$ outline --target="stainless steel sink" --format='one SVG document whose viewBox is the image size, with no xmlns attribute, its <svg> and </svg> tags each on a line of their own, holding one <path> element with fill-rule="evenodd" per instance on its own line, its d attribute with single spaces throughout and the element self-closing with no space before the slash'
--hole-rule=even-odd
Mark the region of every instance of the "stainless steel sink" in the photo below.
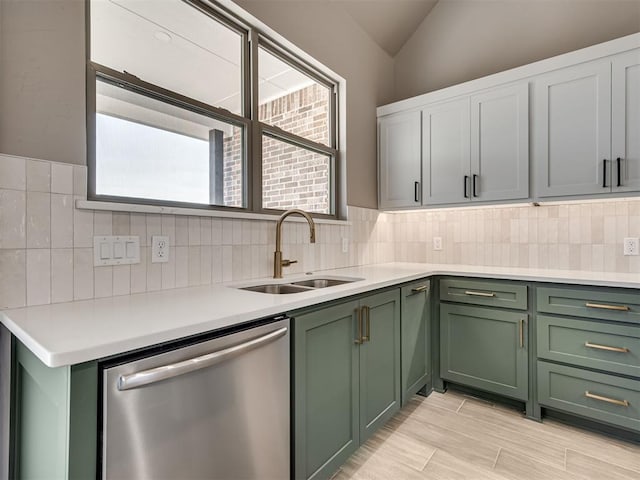
<svg viewBox="0 0 640 480">
<path fill-rule="evenodd" d="M 286 294 L 299 293 L 312 290 L 311 288 L 307 287 L 290 284 L 266 284 L 262 285 L 258 285 L 245 287 L 240 288 L 243 290 L 272 294 Z"/>
<path fill-rule="evenodd" d="M 292 285 L 300 286 L 304 286 L 314 288 L 324 288 L 352 282 L 356 280 L 346 279 L 334 279 L 318 278 L 316 279 L 306 280 L 302 281 L 292 282 Z"/>
<path fill-rule="evenodd" d="M 363 278 L 355 278 L 343 277 L 341 278 L 313 278 L 305 280 L 292 281 L 287 283 L 273 283 L 233 287 L 240 289 L 255 292 L 270 294 L 289 294 L 307 292 L 318 289 L 341 285 L 361 280 Z"/>
</svg>

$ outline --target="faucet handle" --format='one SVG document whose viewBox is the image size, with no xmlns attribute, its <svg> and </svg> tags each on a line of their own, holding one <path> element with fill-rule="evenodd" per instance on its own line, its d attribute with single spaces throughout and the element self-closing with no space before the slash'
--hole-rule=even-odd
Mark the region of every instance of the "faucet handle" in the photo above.
<svg viewBox="0 0 640 480">
<path fill-rule="evenodd" d="M 283 267 L 287 267 L 291 265 L 291 264 L 298 263 L 298 261 L 297 260 L 293 260 L 283 259 L 281 264 L 282 264 Z"/>
</svg>

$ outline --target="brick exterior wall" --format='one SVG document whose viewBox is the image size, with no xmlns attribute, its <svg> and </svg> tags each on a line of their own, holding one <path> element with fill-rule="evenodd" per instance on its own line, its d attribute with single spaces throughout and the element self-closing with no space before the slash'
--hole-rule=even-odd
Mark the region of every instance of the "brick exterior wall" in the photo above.
<svg viewBox="0 0 640 480">
<path fill-rule="evenodd" d="M 264 208 L 283 209 L 295 207 L 314 212 L 323 213 L 330 213 L 330 158 L 265 136 L 263 142 L 263 204 Z M 327 120 L 329 106 L 327 89 L 319 85 L 315 84 L 259 106 L 259 118 L 262 122 L 279 127 L 287 131 L 319 143 L 328 144 L 329 133 Z M 225 140 L 225 164 L 224 169 L 225 205 L 241 205 L 241 185 L 242 177 L 240 147 L 240 138 L 230 137 Z"/>
</svg>

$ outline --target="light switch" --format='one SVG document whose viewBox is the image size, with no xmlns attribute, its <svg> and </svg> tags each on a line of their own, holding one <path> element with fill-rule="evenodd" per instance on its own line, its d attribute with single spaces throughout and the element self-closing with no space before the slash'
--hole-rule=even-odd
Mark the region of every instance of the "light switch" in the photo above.
<svg viewBox="0 0 640 480">
<path fill-rule="evenodd" d="M 124 256 L 124 242 L 120 241 L 115 241 L 113 245 L 113 257 L 116 259 L 122 259 Z"/>
<path fill-rule="evenodd" d="M 100 245 L 100 259 L 102 260 L 106 260 L 110 258 L 111 258 L 111 246 L 109 243 L 105 242 L 101 242 Z"/>
<path fill-rule="evenodd" d="M 93 238 L 94 266 L 120 265 L 127 264 L 135 264 L 140 262 L 139 236 L 95 236 Z"/>
</svg>

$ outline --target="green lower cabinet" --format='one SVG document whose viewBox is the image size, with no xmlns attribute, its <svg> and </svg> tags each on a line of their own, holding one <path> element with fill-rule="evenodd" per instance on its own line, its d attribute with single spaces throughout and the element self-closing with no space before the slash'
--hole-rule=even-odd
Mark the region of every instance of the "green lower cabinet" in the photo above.
<svg viewBox="0 0 640 480">
<path fill-rule="evenodd" d="M 441 356 L 440 375 L 445 380 L 524 401 L 528 400 L 528 374 L 527 323 L 528 317 L 526 313 L 479 307 L 451 304 L 440 304 L 440 340 Z"/>
<path fill-rule="evenodd" d="M 401 344 L 402 360 L 401 364 L 402 378 L 402 404 L 405 405 L 410 398 L 429 383 L 431 375 L 430 320 L 429 281 L 425 280 L 401 287 Z"/>
<path fill-rule="evenodd" d="M 366 297 L 361 300 L 344 303 L 300 315 L 294 315 L 293 379 L 294 435 L 293 450 L 295 479 L 329 478 L 364 441 L 400 408 L 400 305 L 399 292 L 395 290 Z"/>
<path fill-rule="evenodd" d="M 13 413 L 15 420 L 12 436 L 13 473 L 11 478 L 22 479 L 83 479 L 96 478 L 97 425 L 97 364 L 92 362 L 71 367 L 48 368 L 30 350 L 17 341 L 14 370 L 14 388 Z"/>
</svg>

